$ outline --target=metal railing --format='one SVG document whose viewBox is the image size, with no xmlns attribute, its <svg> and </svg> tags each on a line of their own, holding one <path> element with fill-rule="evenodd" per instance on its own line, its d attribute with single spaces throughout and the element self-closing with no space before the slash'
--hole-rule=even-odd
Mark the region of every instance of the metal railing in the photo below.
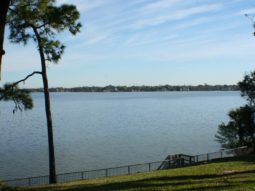
<svg viewBox="0 0 255 191">
<path fill-rule="evenodd" d="M 109 177 L 114 176 L 135 174 L 136 173 L 149 172 L 158 170 L 176 168 L 208 161 L 215 159 L 225 158 L 232 157 L 246 153 L 248 147 L 240 147 L 240 148 L 225 150 L 219 150 L 221 151 L 192 156 L 183 154 L 171 155 L 167 156 L 165 160 L 159 161 L 140 164 L 122 166 L 118 167 L 101 169 L 96 170 L 75 172 L 70 173 L 58 174 L 57 177 L 57 183 L 64 183 L 68 182 L 88 179 L 92 179 L 104 177 Z M 45 176 L 31 177 L 18 179 L 8 180 L 2 181 L 10 186 L 26 186 L 45 185 L 49 184 L 49 176 L 47 175 Z"/>
</svg>

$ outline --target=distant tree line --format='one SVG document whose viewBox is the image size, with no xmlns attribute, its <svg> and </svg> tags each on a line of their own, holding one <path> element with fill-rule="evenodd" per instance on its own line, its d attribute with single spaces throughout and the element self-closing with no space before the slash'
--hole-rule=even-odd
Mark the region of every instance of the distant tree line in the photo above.
<svg viewBox="0 0 255 191">
<path fill-rule="evenodd" d="M 205 85 L 189 86 L 185 86 L 187 85 L 181 86 L 162 85 L 158 86 L 115 86 L 111 85 L 103 87 L 94 86 L 90 87 L 84 87 L 64 88 L 62 87 L 50 88 L 49 91 L 54 92 L 143 92 L 164 91 L 238 91 L 239 87 L 236 85 L 211 85 L 203 84 Z M 26 89 L 27 91 L 32 92 L 43 92 L 43 88 L 29 88 L 31 89 Z"/>
</svg>

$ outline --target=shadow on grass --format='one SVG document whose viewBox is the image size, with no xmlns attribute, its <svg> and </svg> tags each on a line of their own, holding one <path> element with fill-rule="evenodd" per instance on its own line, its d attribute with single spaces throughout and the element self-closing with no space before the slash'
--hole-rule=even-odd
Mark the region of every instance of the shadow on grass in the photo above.
<svg viewBox="0 0 255 191">
<path fill-rule="evenodd" d="M 211 164 L 217 163 L 230 162 L 243 162 L 249 164 L 255 164 L 255 154 L 248 154 L 250 155 L 245 155 L 234 157 L 223 158 L 217 159 L 213 159 L 208 161 L 198 162 L 194 163 L 189 165 L 183 166 L 172 168 L 173 169 L 178 169 L 182 168 L 180 169 L 188 168 L 193 166 L 197 166 Z M 165 170 L 170 170 L 168 169 L 162 169 Z"/>
<path fill-rule="evenodd" d="M 233 162 L 238 161 L 242 162 L 255 163 L 255 154 L 251 154 L 249 155 L 245 155 L 234 157 L 225 158 L 221 159 L 214 159 L 210 161 L 210 163 L 214 163 L 225 162 L 231 162 L 231 161 Z"/>
<path fill-rule="evenodd" d="M 154 190 L 161 188 L 167 187 L 173 191 L 196 190 L 213 190 L 229 189 L 233 188 L 242 184 L 254 183 L 254 180 L 240 180 L 240 177 L 235 177 L 235 175 L 239 176 L 240 175 L 248 175 L 255 174 L 255 170 L 250 171 L 235 172 L 227 174 L 212 175 L 208 174 L 204 175 L 198 175 L 176 176 L 169 176 L 149 178 L 140 180 L 111 183 L 104 183 L 100 185 L 91 184 L 91 185 L 85 184 L 87 185 L 80 185 L 72 186 L 64 188 L 62 186 L 49 189 L 47 189 L 52 191 L 58 191 L 62 190 L 71 191 L 113 191 L 133 189 Z M 42 187 L 41 189 L 36 189 L 36 191 L 43 191 L 48 190 Z M 224 178 L 231 178 L 231 182 L 230 182 Z M 238 181 L 234 181 L 235 178 L 238 178 Z"/>
</svg>

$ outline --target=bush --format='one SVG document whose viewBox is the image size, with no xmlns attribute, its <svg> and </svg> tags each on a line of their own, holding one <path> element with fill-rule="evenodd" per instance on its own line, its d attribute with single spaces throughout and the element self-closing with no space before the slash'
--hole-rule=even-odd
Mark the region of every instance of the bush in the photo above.
<svg viewBox="0 0 255 191">
<path fill-rule="evenodd" d="M 238 85 L 241 91 L 243 97 L 245 97 L 248 103 L 244 106 L 236 109 L 229 112 L 230 121 L 227 124 L 223 123 L 219 125 L 217 134 L 216 135 L 216 140 L 223 146 L 221 147 L 229 149 L 244 146 L 248 146 L 254 150 L 255 146 L 255 72 L 251 72 L 250 74 L 244 76 L 243 81 L 239 82 Z"/>
</svg>

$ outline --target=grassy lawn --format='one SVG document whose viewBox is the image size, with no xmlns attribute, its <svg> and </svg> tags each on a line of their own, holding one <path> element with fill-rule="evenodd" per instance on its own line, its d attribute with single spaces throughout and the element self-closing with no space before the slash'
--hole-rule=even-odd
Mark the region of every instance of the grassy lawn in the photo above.
<svg viewBox="0 0 255 191">
<path fill-rule="evenodd" d="M 164 191 L 168 190 L 172 191 L 199 190 L 208 191 L 228 190 L 235 191 L 239 190 L 246 191 L 255 191 L 255 155 L 250 155 L 248 156 L 240 157 L 233 159 L 227 159 L 219 161 L 216 161 L 206 164 L 181 168 L 177 169 L 156 171 L 148 173 L 142 173 L 133 175 L 113 177 L 90 180 L 86 180 L 52 186 L 28 188 L 18 189 L 24 191 L 61 191 L 59 190 L 68 191 L 106 191 L 110 190 L 117 191 L 136 191 L 140 190 L 153 191 Z"/>
</svg>

